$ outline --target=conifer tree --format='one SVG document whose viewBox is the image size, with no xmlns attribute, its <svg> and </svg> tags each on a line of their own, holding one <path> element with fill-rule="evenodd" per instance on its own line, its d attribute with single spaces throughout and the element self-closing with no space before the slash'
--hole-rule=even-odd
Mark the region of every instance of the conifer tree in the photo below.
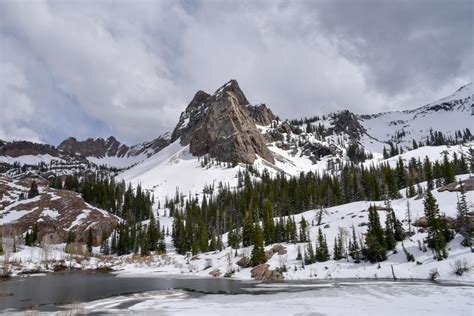
<svg viewBox="0 0 474 316">
<path fill-rule="evenodd" d="M 436 200 L 429 189 L 426 193 L 424 203 L 424 212 L 428 222 L 428 235 L 427 240 L 428 246 L 433 250 L 436 260 L 441 260 L 445 257 L 447 257 L 447 253 L 445 249 L 446 244 L 446 240 L 444 232 L 444 227 L 443 222 L 440 217 L 438 205 Z"/>
<path fill-rule="evenodd" d="M 359 245 L 357 239 L 354 226 L 352 226 L 352 240 L 349 247 L 350 255 L 354 261 L 355 263 L 359 263 L 361 259 L 361 254 Z"/>
<path fill-rule="evenodd" d="M 242 237 L 243 247 L 247 247 L 253 244 L 254 244 L 254 230 L 255 230 L 252 217 L 251 212 L 248 212 L 242 230 Z"/>
<path fill-rule="evenodd" d="M 105 255 L 109 255 L 110 253 L 110 248 L 107 234 L 104 232 L 103 231 L 101 241 L 100 252 Z"/>
<path fill-rule="evenodd" d="M 311 240 L 310 242 L 308 242 L 306 249 L 304 261 L 305 265 L 311 264 L 316 262 L 316 257 L 312 244 Z"/>
<path fill-rule="evenodd" d="M 324 262 L 328 260 L 329 260 L 329 252 L 325 236 L 323 234 L 321 228 L 319 228 L 318 231 L 317 243 L 316 254 L 316 260 L 319 262 Z"/>
<path fill-rule="evenodd" d="M 466 195 L 465 189 L 462 181 L 459 181 L 460 189 L 461 196 L 457 203 L 457 226 L 459 231 L 464 238 L 462 244 L 465 246 L 470 247 L 472 246 L 471 242 L 472 234 L 469 221 L 469 214 L 468 216 L 469 209 L 467 204 Z"/>
<path fill-rule="evenodd" d="M 273 242 L 274 232 L 274 226 L 273 213 L 271 203 L 269 199 L 265 200 L 263 210 L 264 208 L 264 217 L 263 226 L 265 242 L 266 245 L 270 244 Z"/>
<path fill-rule="evenodd" d="M 92 252 L 93 246 L 93 234 L 92 229 L 90 229 L 88 230 L 87 241 L 87 250 L 90 254 Z"/>
<path fill-rule="evenodd" d="M 30 199 L 38 195 L 39 195 L 39 193 L 36 181 L 34 179 L 31 183 L 30 188 L 28 194 L 28 199 Z"/>
<path fill-rule="evenodd" d="M 381 227 L 378 213 L 375 207 L 371 205 L 369 208 L 369 220 L 367 233 L 365 239 L 366 246 L 364 256 L 372 263 L 386 260 L 386 243 L 385 238 L 382 227 Z"/>
<path fill-rule="evenodd" d="M 256 266 L 258 265 L 266 262 L 266 258 L 264 248 L 264 243 L 263 234 L 261 230 L 260 226 L 257 222 L 254 227 L 254 238 L 253 236 L 254 243 L 254 247 L 252 251 L 251 258 L 251 264 L 252 266 Z"/>
</svg>

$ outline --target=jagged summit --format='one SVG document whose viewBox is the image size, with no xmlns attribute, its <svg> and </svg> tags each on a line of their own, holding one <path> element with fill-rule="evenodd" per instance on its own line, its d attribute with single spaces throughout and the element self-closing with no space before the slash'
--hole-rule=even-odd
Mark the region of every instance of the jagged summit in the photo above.
<svg viewBox="0 0 474 316">
<path fill-rule="evenodd" d="M 198 91 L 186 109 L 181 115 L 178 123 L 172 134 L 171 141 L 179 139 L 182 145 L 189 145 L 191 153 L 196 156 L 201 156 L 207 154 L 222 161 L 236 163 L 240 162 L 251 164 L 256 159 L 257 155 L 270 162 L 274 162 L 273 157 L 267 147 L 264 139 L 256 126 L 257 121 L 253 117 L 251 113 L 261 113 L 257 110 L 250 112 L 248 107 L 249 103 L 236 80 L 232 80 L 221 86 L 212 96 L 202 91 Z M 273 117 L 267 110 L 265 115 L 256 116 L 259 120 L 267 122 Z"/>
</svg>

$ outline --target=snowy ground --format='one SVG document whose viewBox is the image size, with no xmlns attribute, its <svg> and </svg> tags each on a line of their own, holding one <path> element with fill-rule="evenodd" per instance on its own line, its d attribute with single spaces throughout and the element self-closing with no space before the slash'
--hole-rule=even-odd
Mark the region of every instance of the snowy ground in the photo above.
<svg viewBox="0 0 474 316">
<path fill-rule="evenodd" d="M 428 279 L 433 268 L 438 271 L 440 280 L 448 280 L 474 283 L 474 255 L 469 248 L 460 246 L 462 237 L 458 235 L 448 245 L 449 258 L 442 261 L 435 261 L 430 250 L 423 252 L 418 245 L 427 235 L 414 227 L 415 234 L 403 242 L 406 249 L 415 256 L 416 262 L 408 262 L 399 242 L 397 246 L 397 253 L 389 253 L 387 261 L 378 264 L 362 263 L 356 264 L 350 259 L 333 260 L 307 265 L 303 268 L 301 260 L 296 260 L 298 248 L 303 252 L 307 244 L 303 243 L 294 244 L 283 243 L 287 251 L 285 255 L 274 255 L 268 262 L 271 269 L 287 266 L 288 271 L 284 273 L 284 278 L 289 280 L 308 279 L 367 278 L 384 279 L 393 277 L 392 266 L 396 277 L 400 279 Z M 250 255 L 252 247 L 237 249 L 237 256 L 229 247 L 219 252 L 209 252 L 190 258 L 176 254 L 171 242 L 171 237 L 166 237 L 168 254 L 161 256 L 155 256 L 143 258 L 139 256 L 105 257 L 100 255 L 90 258 L 70 256 L 64 253 L 64 245 L 53 245 L 43 248 L 19 246 L 19 252 L 9 254 L 13 274 L 27 270 L 46 270 L 59 262 L 63 261 L 63 265 L 79 268 L 94 269 L 105 266 L 112 267 L 120 276 L 149 275 L 175 275 L 208 277 L 210 272 L 220 270 L 221 276 L 227 272 L 234 271 L 233 278 L 240 279 L 251 279 L 250 268 L 242 269 L 235 264 L 241 257 Z M 326 209 L 321 226 L 315 226 L 318 210 L 312 210 L 293 216 L 298 223 L 303 216 L 310 224 L 310 237 L 314 245 L 318 229 L 321 228 L 327 239 L 330 252 L 332 254 L 334 237 L 341 232 L 348 238 L 351 234 L 351 228 L 353 224 L 359 237 L 366 232 L 367 209 L 370 204 L 383 205 L 383 202 L 360 201 Z M 407 203 L 409 201 L 413 223 L 423 214 L 423 199 L 412 198 L 407 200 L 403 198 L 391 202 L 398 219 L 403 221 L 404 227 L 408 229 L 406 218 Z M 438 202 L 440 211 L 451 217 L 455 217 L 458 194 L 454 192 L 432 190 Z M 460 277 L 455 274 L 453 267 L 457 261 L 465 263 L 472 269 Z M 166 210 L 158 210 L 160 223 L 171 231 L 173 219 L 166 216 Z M 474 191 L 469 191 L 467 195 L 468 204 L 473 210 Z M 378 211 L 382 225 L 385 220 L 385 211 Z M 222 239 L 226 245 L 228 235 L 224 234 Z M 94 252 L 99 253 L 97 247 Z M 4 257 L 0 257 L 1 263 Z M 328 223 L 329 227 L 324 228 Z"/>
<path fill-rule="evenodd" d="M 203 295 L 177 290 L 148 292 L 125 296 L 120 296 L 71 306 L 72 310 L 82 313 L 99 313 L 161 315 L 310 315 L 429 315 L 472 315 L 474 306 L 472 298 L 474 288 L 466 286 L 447 287 L 421 283 L 416 284 L 390 283 L 382 284 L 370 282 L 356 285 L 350 284 L 342 285 L 327 284 L 312 290 L 300 292 L 288 292 L 286 288 L 278 287 L 271 285 L 265 285 L 264 291 L 275 290 L 275 294 Z"/>
</svg>

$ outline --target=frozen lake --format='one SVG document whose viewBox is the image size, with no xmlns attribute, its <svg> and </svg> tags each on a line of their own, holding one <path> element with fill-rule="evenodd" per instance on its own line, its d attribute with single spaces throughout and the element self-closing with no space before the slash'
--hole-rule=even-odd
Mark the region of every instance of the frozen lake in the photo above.
<svg viewBox="0 0 474 316">
<path fill-rule="evenodd" d="M 0 283 L 0 312 L 19 313 L 33 309 L 43 313 L 94 314 L 194 315 L 383 315 L 474 315 L 474 287 L 470 285 L 441 284 L 419 281 L 370 281 L 366 280 L 296 281 L 277 283 L 260 283 L 217 278 L 148 278 L 141 276 L 118 277 L 112 274 L 85 272 L 68 272 L 37 276 L 14 278 Z"/>
</svg>

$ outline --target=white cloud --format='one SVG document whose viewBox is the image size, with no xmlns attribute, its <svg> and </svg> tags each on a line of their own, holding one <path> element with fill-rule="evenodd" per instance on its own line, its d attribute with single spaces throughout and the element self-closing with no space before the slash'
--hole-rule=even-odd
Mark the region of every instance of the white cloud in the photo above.
<svg viewBox="0 0 474 316">
<path fill-rule="evenodd" d="M 17 2 L 6 0 L 0 3 L 0 39 L 3 45 L 0 60 L 20 74 L 16 83 L 2 83 L 2 109 L 5 114 L 0 126 L 5 138 L 13 135 L 8 125 L 39 132 L 45 126 L 61 131 L 45 138 L 66 137 L 69 133 L 85 135 L 110 132 L 130 142 L 148 140 L 173 127 L 180 114 L 198 88 L 211 92 L 231 78 L 237 79 L 251 102 L 264 102 L 282 117 L 307 116 L 344 108 L 363 113 L 418 106 L 451 93 L 469 78 L 468 71 L 462 70 L 472 64 L 472 58 L 465 58 L 473 47 L 454 39 L 447 44 L 449 39 L 466 28 L 466 22 L 459 15 L 462 10 L 444 6 L 426 10 L 420 5 L 405 4 L 396 8 L 387 4 L 362 8 L 362 4 L 347 6 L 343 2 L 323 1 L 314 2 L 248 1 L 227 2 L 215 1 L 180 2 L 175 1 L 95 2 Z M 8 96 L 10 104 L 17 104 L 25 112 L 19 117 L 4 101 Z M 442 25 L 435 21 L 452 16 L 458 17 L 455 23 L 445 19 Z M 37 118 L 28 125 L 16 123 L 33 116 Z M 359 10 L 357 15 L 348 14 L 348 9 Z M 426 17 L 421 21 L 416 18 L 419 13 Z"/>
</svg>

